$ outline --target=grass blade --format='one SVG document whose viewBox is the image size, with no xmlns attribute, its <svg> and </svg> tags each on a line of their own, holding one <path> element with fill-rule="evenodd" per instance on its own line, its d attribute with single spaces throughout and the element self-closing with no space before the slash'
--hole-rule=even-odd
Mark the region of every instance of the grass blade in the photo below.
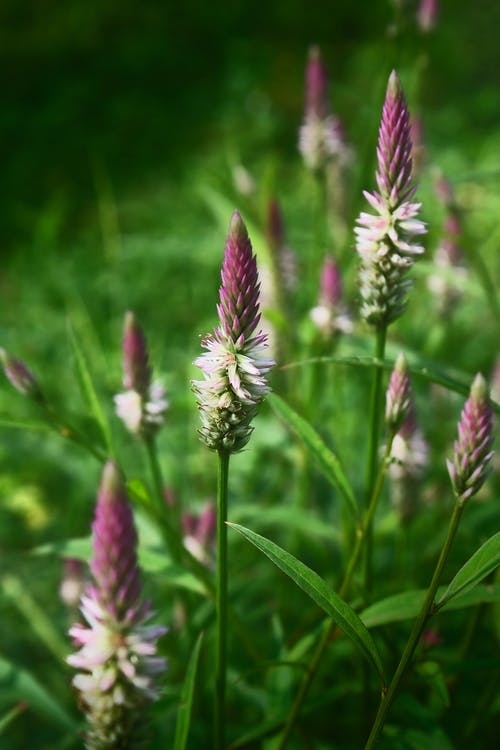
<svg viewBox="0 0 500 750">
<path fill-rule="evenodd" d="M 187 743 L 191 719 L 191 715 L 195 684 L 199 657 L 203 636 L 203 632 L 201 632 L 197 640 L 190 659 L 180 697 L 180 701 L 173 750 L 185 750 Z"/>
<path fill-rule="evenodd" d="M 105 446 L 109 455 L 113 456 L 113 450 L 111 432 L 109 424 L 105 414 L 101 406 L 86 359 L 80 346 L 70 321 L 68 321 L 68 326 L 69 336 L 75 360 L 78 378 L 83 397 L 92 415 L 100 429 Z"/>
</svg>

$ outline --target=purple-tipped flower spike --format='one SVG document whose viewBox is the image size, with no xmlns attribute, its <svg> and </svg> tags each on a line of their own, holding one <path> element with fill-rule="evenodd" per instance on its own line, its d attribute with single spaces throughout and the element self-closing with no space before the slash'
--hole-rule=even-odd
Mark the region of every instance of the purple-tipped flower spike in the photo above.
<svg viewBox="0 0 500 750">
<path fill-rule="evenodd" d="M 323 262 L 320 279 L 320 286 L 318 304 L 310 312 L 310 316 L 315 325 L 323 335 L 329 337 L 338 332 L 349 333 L 352 329 L 352 320 L 342 303 L 342 281 L 340 269 L 332 255 L 326 255 Z"/>
<path fill-rule="evenodd" d="M 386 397 L 386 406 L 385 417 L 387 425 L 391 431 L 396 432 L 400 429 L 408 415 L 412 401 L 411 387 L 407 361 L 404 353 L 399 353 L 393 370 L 390 377 Z"/>
<path fill-rule="evenodd" d="M 78 691 L 89 722 L 86 743 L 87 750 L 131 750 L 139 745 L 144 725 L 144 706 L 158 697 L 157 678 L 166 668 L 165 660 L 156 656 L 156 640 L 167 631 L 165 627 L 144 624 L 152 615 L 149 603 L 141 600 L 141 587 L 136 553 L 137 537 L 124 485 L 115 464 L 110 461 L 105 465 L 99 490 L 93 526 L 93 554 L 90 566 L 94 581 L 81 598 L 82 612 L 88 625 L 74 625 L 69 632 L 80 649 L 66 660 L 80 671 L 72 681 Z"/>
<path fill-rule="evenodd" d="M 145 437 L 150 436 L 164 424 L 164 414 L 168 407 L 168 402 L 165 397 L 165 389 L 159 381 L 152 381 L 152 373 L 149 361 L 149 355 L 145 336 L 133 313 L 128 311 L 125 318 L 122 347 L 123 359 L 123 384 L 127 391 L 117 394 L 114 398 L 117 415 L 121 418 L 130 432 Z"/>
<path fill-rule="evenodd" d="M 365 197 L 377 214 L 360 213 L 356 230 L 357 250 L 360 256 L 361 315 L 368 322 L 375 325 L 388 325 L 404 312 L 406 295 L 412 282 L 404 277 L 424 248 L 418 244 L 418 238 L 426 232 L 425 224 L 416 218 L 421 204 L 410 202 L 416 189 L 412 181 L 411 141 L 409 115 L 399 78 L 394 70 L 389 79 L 378 138 L 377 154 L 378 164 L 376 179 L 379 192 L 364 192 Z"/>
<path fill-rule="evenodd" d="M 269 390 L 266 377 L 274 362 L 265 356 L 267 336 L 261 332 L 255 333 L 260 320 L 259 307 L 259 287 L 256 261 L 247 231 L 239 213 L 234 211 L 230 222 L 221 274 L 220 302 L 217 306 L 219 327 L 202 339 L 202 347 L 207 350 L 194 363 L 203 371 L 204 381 L 193 381 L 193 389 L 196 395 L 202 423 L 200 431 L 201 438 L 210 449 L 236 453 L 245 446 L 252 432 L 251 422 L 257 411 L 259 405 Z"/>
<path fill-rule="evenodd" d="M 472 384 L 469 397 L 464 406 L 458 426 L 458 439 L 454 444 L 454 455 L 452 461 L 447 460 L 447 467 L 455 494 L 459 502 L 464 502 L 477 492 L 484 482 L 490 471 L 489 465 L 493 455 L 492 447 L 493 439 L 493 420 L 492 411 L 488 401 L 488 392 L 486 382 L 481 374 L 477 374 Z"/>
<path fill-rule="evenodd" d="M 326 69 L 322 61 L 319 48 L 315 46 L 310 49 L 305 80 L 306 98 L 304 121 L 299 132 L 299 150 L 307 167 L 315 171 L 323 169 L 331 158 L 337 158 L 342 165 L 350 160 L 350 151 L 346 145 L 342 126 L 338 118 L 330 114 L 330 109 L 328 101 L 328 83 Z"/>
<path fill-rule="evenodd" d="M 420 0 L 419 7 L 417 13 L 417 24 L 422 32 L 427 33 L 433 30 L 436 26 L 438 11 L 438 0 Z"/>
<path fill-rule="evenodd" d="M 7 378 L 13 387 L 22 394 L 38 402 L 43 402 L 45 398 L 37 379 L 29 369 L 24 362 L 12 356 L 4 349 L 0 347 L 0 360 L 3 366 L 4 372 Z"/>
<path fill-rule="evenodd" d="M 126 389 L 133 389 L 143 395 L 147 393 L 151 380 L 152 376 L 146 339 L 142 329 L 137 321 L 133 312 L 128 311 L 125 316 L 122 347 L 123 355 L 123 384 Z"/>
</svg>

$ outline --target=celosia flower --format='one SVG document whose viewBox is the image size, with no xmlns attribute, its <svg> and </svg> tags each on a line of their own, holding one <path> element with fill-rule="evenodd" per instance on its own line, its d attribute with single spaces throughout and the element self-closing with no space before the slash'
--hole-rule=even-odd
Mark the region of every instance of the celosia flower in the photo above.
<svg viewBox="0 0 500 750">
<path fill-rule="evenodd" d="M 0 359 L 2 363 L 5 375 L 13 387 L 22 394 L 39 402 L 44 402 L 45 398 L 37 379 L 24 362 L 12 356 L 4 349 L 0 347 Z"/>
<path fill-rule="evenodd" d="M 130 750 L 137 747 L 144 730 L 144 706 L 158 696 L 157 678 L 166 668 L 165 660 L 156 656 L 156 640 L 167 631 L 165 627 L 144 624 L 152 615 L 149 602 L 141 600 L 141 586 L 136 552 L 137 538 L 131 509 L 127 499 L 125 488 L 114 463 L 110 461 L 105 466 L 98 495 L 93 526 L 93 554 L 90 566 L 94 581 L 81 598 L 82 609 L 87 625 L 76 624 L 69 631 L 80 650 L 67 658 L 68 663 L 81 671 L 72 679 L 90 723 L 85 742 L 88 750 Z"/>
<path fill-rule="evenodd" d="M 412 397 L 410 392 L 407 414 L 397 433 L 394 437 L 391 449 L 391 461 L 388 471 L 391 482 L 391 499 L 402 520 L 407 522 L 416 512 L 419 486 L 428 463 L 428 457 L 429 451 L 427 442 L 416 422 L 415 413 Z"/>
<path fill-rule="evenodd" d="M 352 331 L 352 321 L 342 302 L 342 282 L 340 270 L 332 255 L 325 255 L 321 272 L 318 304 L 310 312 L 310 317 L 318 329 L 325 337 L 330 337 L 337 332 L 348 333 Z"/>
<path fill-rule="evenodd" d="M 361 260 L 360 270 L 361 314 L 366 321 L 375 325 L 387 325 L 399 317 L 404 311 L 407 293 L 412 283 L 405 277 L 415 260 L 424 250 L 417 240 L 426 230 L 424 224 L 416 218 L 421 204 L 410 202 L 416 189 L 412 182 L 412 168 L 409 114 L 399 79 L 394 70 L 389 79 L 380 126 L 377 151 L 378 164 L 376 179 L 379 192 L 363 193 L 377 215 L 361 213 L 356 230 L 357 249 Z"/>
<path fill-rule="evenodd" d="M 437 270 L 428 277 L 427 285 L 434 297 L 440 315 L 448 316 L 462 297 L 467 276 L 467 271 L 459 242 L 462 231 L 461 222 L 461 213 L 457 203 L 453 186 L 442 175 L 438 175 L 435 184 L 435 191 L 438 198 L 445 208 L 446 212 L 443 230 L 443 235 L 434 255 L 434 264 Z"/>
<path fill-rule="evenodd" d="M 452 461 L 447 460 L 447 467 L 455 494 L 459 501 L 464 502 L 477 492 L 484 482 L 490 471 L 489 465 L 493 455 L 492 447 L 493 439 L 493 420 L 492 411 L 488 401 L 488 393 L 486 383 L 482 375 L 477 374 L 472 384 L 469 397 L 464 406 L 458 426 L 458 439 L 454 444 L 454 455 Z"/>
<path fill-rule="evenodd" d="M 125 318 L 122 349 L 123 355 L 123 385 L 127 390 L 114 397 L 116 411 L 130 432 L 144 436 L 150 435 L 164 424 L 164 414 L 168 407 L 168 402 L 165 397 L 165 389 L 159 381 L 152 381 L 152 374 L 149 359 L 147 344 L 143 331 L 132 312 L 127 312 Z"/>
<path fill-rule="evenodd" d="M 333 158 L 343 164 L 350 160 L 350 151 L 346 145 L 342 126 L 339 119 L 331 114 L 328 102 L 328 84 L 326 70 L 323 64 L 318 47 L 311 47 L 309 54 L 305 83 L 306 93 L 306 101 L 304 121 L 299 132 L 299 150 L 307 167 L 315 171 L 321 169 Z"/>
<path fill-rule="evenodd" d="M 417 22 L 420 30 L 427 33 L 433 30 L 437 22 L 438 8 L 438 0 L 420 0 L 419 7 L 417 13 Z"/>
<path fill-rule="evenodd" d="M 242 449 L 248 441 L 252 431 L 251 422 L 269 389 L 266 376 L 274 362 L 265 356 L 267 336 L 261 332 L 255 333 L 260 320 L 259 307 L 259 287 L 256 261 L 246 228 L 238 212 L 234 212 L 230 222 L 221 274 L 220 301 L 217 307 L 219 327 L 202 339 L 202 347 L 207 350 L 194 363 L 203 371 L 204 381 L 193 381 L 193 389 L 196 395 L 202 424 L 199 434 L 207 446 L 214 450 L 236 452 Z"/>
<path fill-rule="evenodd" d="M 408 366 L 406 358 L 403 353 L 400 353 L 396 360 L 394 368 L 391 374 L 387 390 L 385 418 L 388 426 L 391 430 L 397 432 L 400 428 L 408 415 L 412 401 L 410 380 L 408 370 Z"/>
</svg>

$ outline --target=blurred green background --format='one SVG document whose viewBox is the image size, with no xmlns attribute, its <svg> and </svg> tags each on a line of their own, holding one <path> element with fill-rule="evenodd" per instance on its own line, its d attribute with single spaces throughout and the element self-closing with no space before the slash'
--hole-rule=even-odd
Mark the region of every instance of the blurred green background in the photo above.
<svg viewBox="0 0 500 750">
<path fill-rule="evenodd" d="M 242 2 L 90 0 L 4 0 L 0 5 L 0 230 L 2 245 L 0 276 L 0 344 L 29 364 L 50 394 L 82 429 L 92 431 L 79 390 L 67 331 L 69 318 L 87 358 L 108 416 L 113 420 L 112 395 L 121 388 L 120 339 L 124 311 L 133 307 L 148 334 L 155 370 L 164 376 L 172 405 L 168 425 L 159 440 L 165 474 L 186 506 L 197 506 L 213 492 L 214 457 L 196 442 L 197 417 L 189 387 L 201 335 L 214 325 L 219 268 L 230 211 L 240 208 L 265 266 L 264 217 L 268 198 L 276 194 L 283 207 L 288 241 L 306 272 L 294 301 L 297 319 L 316 302 L 318 267 L 310 268 L 314 229 L 311 182 L 297 152 L 297 132 L 303 115 L 303 82 L 308 46 L 319 43 L 329 72 L 332 109 L 342 120 L 355 156 L 346 200 L 349 226 L 364 205 L 361 190 L 373 187 L 376 136 L 387 75 L 394 66 L 400 73 L 411 111 L 422 119 L 426 160 L 419 195 L 429 230 L 427 261 L 442 232 L 443 212 L 433 190 L 434 170 L 441 169 L 454 186 L 464 215 L 464 251 L 473 269 L 468 296 L 451 319 L 430 324 L 425 260 L 418 276 L 410 312 L 392 330 L 392 357 L 399 343 L 468 377 L 481 368 L 489 376 L 498 351 L 498 302 L 485 289 L 476 250 L 494 289 L 499 282 L 500 144 L 499 3 L 494 0 L 443 0 L 435 29 L 426 35 L 417 29 L 415 0 L 341 0 Z M 52 555 L 43 566 L 26 552 L 33 546 L 87 535 L 100 467 L 77 447 L 39 431 L 2 427 L 0 442 L 0 549 L 2 571 L 28 584 L 36 602 L 44 602 L 63 640 L 67 622 L 56 595 L 61 563 Z M 276 421 L 263 409 L 264 431 L 256 431 L 252 449 L 234 461 L 234 492 L 245 500 L 255 496 L 268 505 L 294 491 L 286 482 L 295 455 Z M 66 693 L 67 674 L 57 673 L 46 649 L 9 593 L 0 598 L 0 643 L 12 662 L 32 669 L 74 716 L 73 696 Z M 338 440 L 354 484 L 363 482 L 356 462 L 365 439 L 364 421 L 349 418 L 349 408 L 357 410 L 368 390 L 367 377 L 338 371 L 334 401 L 322 417 L 329 439 Z M 452 441 L 462 398 L 433 401 L 419 384 L 421 417 L 437 458 L 431 477 L 436 496 L 447 485 L 443 457 Z M 38 422 L 37 410 L 3 380 L 0 391 L 0 418 L 12 422 Z M 114 419 L 114 439 L 131 475 L 146 473 L 143 455 Z M 356 309 L 356 266 L 351 233 L 339 247 L 329 248 L 344 259 L 347 300 Z M 60 727 L 39 710 L 37 748 L 65 748 Z M 463 543 L 470 553 L 493 517 L 492 505 L 481 508 Z M 17 694 L 0 663 L 2 713 L 10 709 Z M 19 750 L 23 736 L 21 727 L 6 739 L 8 750 Z M 242 166 L 255 188 L 241 191 Z M 434 515 L 415 535 L 430 536 Z M 306 553 L 316 563 L 317 549 L 306 541 Z M 165 604 L 158 617 L 170 622 L 171 612 Z M 274 450 L 276 465 L 262 462 Z M 173 682 L 184 666 L 172 666 Z M 435 552 L 435 543 L 429 542 L 428 560 Z"/>
</svg>

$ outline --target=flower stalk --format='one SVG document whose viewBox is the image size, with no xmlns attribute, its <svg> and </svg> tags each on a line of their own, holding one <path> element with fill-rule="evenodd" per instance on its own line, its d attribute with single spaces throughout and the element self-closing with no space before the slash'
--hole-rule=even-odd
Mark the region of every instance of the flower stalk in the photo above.
<svg viewBox="0 0 500 750">
<path fill-rule="evenodd" d="M 454 540 L 463 511 L 467 502 L 481 487 L 489 472 L 489 467 L 493 454 L 491 450 L 493 425 L 492 414 L 488 401 L 486 384 L 482 375 L 478 374 L 474 379 L 469 396 L 464 407 L 458 427 L 459 440 L 455 442 L 453 461 L 447 461 L 448 469 L 455 496 L 455 503 L 446 538 L 442 548 L 422 607 L 412 629 L 394 676 L 386 693 L 382 695 L 378 711 L 364 750 L 372 750 L 383 728 L 390 709 L 398 693 L 401 682 L 408 668 L 423 631 L 434 611 L 436 592 Z"/>
<path fill-rule="evenodd" d="M 194 362 L 202 371 L 204 379 L 192 383 L 201 417 L 200 437 L 207 447 L 218 453 L 216 568 L 216 642 L 215 675 L 214 750 L 223 750 L 225 743 L 225 726 L 228 568 L 227 563 L 227 535 L 228 475 L 230 455 L 243 449 L 249 440 L 253 429 L 251 423 L 269 389 L 267 375 L 274 362 L 266 356 L 267 336 L 257 329 L 260 319 L 260 290 L 256 261 L 244 222 L 238 212 L 234 212 L 231 218 L 221 271 L 221 284 L 217 309 L 219 326 L 202 339 L 202 346 L 206 351 Z"/>
</svg>

